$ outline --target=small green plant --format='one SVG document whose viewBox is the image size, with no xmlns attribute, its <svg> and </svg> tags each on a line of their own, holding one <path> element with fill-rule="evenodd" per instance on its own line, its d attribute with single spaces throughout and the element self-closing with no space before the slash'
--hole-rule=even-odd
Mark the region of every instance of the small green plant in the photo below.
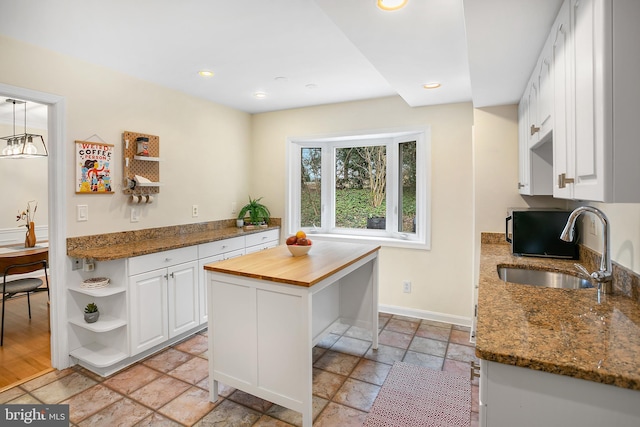
<svg viewBox="0 0 640 427">
<path fill-rule="evenodd" d="M 87 304 L 87 305 L 84 310 L 85 313 L 93 313 L 98 312 L 98 308 L 96 304 L 92 302 L 92 303 Z"/>
<path fill-rule="evenodd" d="M 259 224 L 263 222 L 268 222 L 270 218 L 270 212 L 268 208 L 263 204 L 259 203 L 262 198 L 252 199 L 249 195 L 249 203 L 241 208 L 238 215 L 238 219 L 243 219 L 248 212 L 249 216 L 249 222 L 255 225 Z"/>
</svg>

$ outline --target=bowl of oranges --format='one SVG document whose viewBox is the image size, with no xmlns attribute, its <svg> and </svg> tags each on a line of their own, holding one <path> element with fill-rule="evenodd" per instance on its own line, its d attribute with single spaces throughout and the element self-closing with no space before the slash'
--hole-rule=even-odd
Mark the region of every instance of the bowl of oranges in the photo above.
<svg viewBox="0 0 640 427">
<path fill-rule="evenodd" d="M 300 229 L 296 234 L 291 236 L 286 239 L 286 245 L 290 252 L 294 257 L 306 255 L 310 250 L 312 246 L 312 240 L 308 239 L 306 233 Z"/>
</svg>

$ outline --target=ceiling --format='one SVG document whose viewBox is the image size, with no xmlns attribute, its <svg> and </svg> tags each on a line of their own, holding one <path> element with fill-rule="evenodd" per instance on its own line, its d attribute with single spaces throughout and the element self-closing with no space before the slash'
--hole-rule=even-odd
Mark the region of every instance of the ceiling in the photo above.
<svg viewBox="0 0 640 427">
<path fill-rule="evenodd" d="M 28 1 L 0 0 L 0 34 L 71 56 L 195 96 L 250 113 L 257 113 L 317 105 L 398 95 L 411 107 L 471 101 L 477 107 L 517 103 L 562 0 L 409 0 L 404 10 L 385 12 L 377 8 L 374 0 L 251 0 L 231 1 L 211 0 L 32 0 Z M 11 113 L 11 105 L 0 101 L 0 121 Z M 439 89 L 425 90 L 422 85 L 433 80 L 443 84 Z M 213 70 L 214 77 L 204 78 L 198 75 L 199 70 Z M 262 100 L 253 96 L 258 91 L 267 94 Z"/>
</svg>

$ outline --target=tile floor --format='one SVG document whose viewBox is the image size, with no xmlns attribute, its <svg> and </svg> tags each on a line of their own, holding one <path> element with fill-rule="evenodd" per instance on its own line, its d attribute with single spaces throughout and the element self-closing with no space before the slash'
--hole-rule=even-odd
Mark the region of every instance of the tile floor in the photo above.
<svg viewBox="0 0 640 427">
<path fill-rule="evenodd" d="M 70 426 L 264 426 L 281 427 L 302 425 L 300 414 L 234 389 L 221 385 L 219 402 L 209 403 L 208 381 L 207 340 L 206 331 L 195 335 L 108 378 L 102 378 L 78 366 L 50 373 L 0 393 L 0 403 L 61 403 L 70 405 Z M 379 350 L 372 350 L 368 331 L 340 324 L 314 348 L 314 426 L 361 426 L 377 395 L 394 361 L 402 361 L 468 376 L 470 371 L 470 361 L 476 360 L 473 345 L 469 341 L 469 329 L 449 324 L 380 313 Z M 476 378 L 472 384 L 472 403 L 471 426 L 478 426 L 478 384 Z"/>
</svg>

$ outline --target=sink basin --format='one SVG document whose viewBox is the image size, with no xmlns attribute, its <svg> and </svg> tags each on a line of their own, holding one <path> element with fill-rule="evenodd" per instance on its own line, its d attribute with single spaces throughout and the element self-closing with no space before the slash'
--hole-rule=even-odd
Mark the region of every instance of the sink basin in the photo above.
<svg viewBox="0 0 640 427">
<path fill-rule="evenodd" d="M 539 286 L 545 287 L 574 289 L 593 288 L 592 283 L 586 279 L 564 273 L 540 270 L 535 270 L 513 267 L 498 267 L 498 275 L 500 279 L 506 282 Z"/>
</svg>

